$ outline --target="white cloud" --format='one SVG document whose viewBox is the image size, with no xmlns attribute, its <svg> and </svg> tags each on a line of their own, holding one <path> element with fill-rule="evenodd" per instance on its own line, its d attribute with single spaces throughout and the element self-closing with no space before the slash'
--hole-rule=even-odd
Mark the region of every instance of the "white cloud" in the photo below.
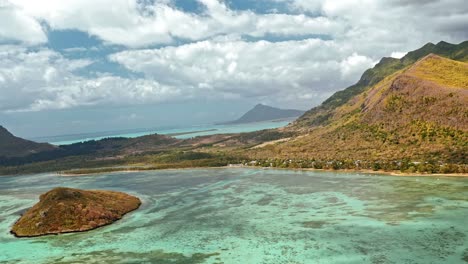
<svg viewBox="0 0 468 264">
<path fill-rule="evenodd" d="M 332 93 L 357 81 L 362 72 L 384 56 L 401 57 L 408 51 L 416 49 L 428 42 L 446 41 L 456 43 L 468 39 L 468 7 L 464 0 L 395 0 L 385 1 L 363 0 L 269 0 L 286 3 L 290 10 L 278 10 L 273 14 L 260 14 L 250 10 L 233 10 L 221 0 L 197 0 L 203 7 L 201 13 L 189 13 L 177 8 L 172 0 L 156 1 L 152 4 L 144 4 L 152 1 L 120 0 L 51 0 L 47 1 L 25 0 L 0 0 L 0 15 L 5 23 L 0 23 L 0 41 L 7 39 L 23 42 L 18 46 L 0 46 L 0 111 L 35 110 L 76 107 L 84 105 L 130 104 L 174 101 L 196 98 L 247 98 L 288 107 L 309 108 L 319 103 Z M 46 42 L 47 38 L 41 23 L 45 23 L 53 30 L 76 29 L 98 37 L 107 43 L 124 45 L 130 49 L 109 56 L 111 60 L 125 66 L 128 70 L 142 73 L 144 78 L 130 79 L 107 74 L 91 78 L 76 75 L 74 71 L 88 65 L 91 61 L 68 59 L 56 52 L 40 47 L 33 51 L 20 46 L 35 45 Z M 311 39 L 292 41 L 246 41 L 245 35 L 259 40 L 267 36 L 306 37 L 317 34 L 326 35 L 329 40 Z M 75 56 L 84 52 L 83 46 L 65 50 Z M 184 39 L 188 44 L 173 46 L 176 39 Z M 161 48 L 135 50 L 160 43 Z"/>
<path fill-rule="evenodd" d="M 134 80 L 111 76 L 92 79 L 75 78 L 55 87 L 48 87 L 42 91 L 39 98 L 33 100 L 31 104 L 25 108 L 18 109 L 15 111 L 39 111 L 49 109 L 64 109 L 78 106 L 95 105 L 123 105 L 162 102 L 184 98 L 177 88 L 162 85 L 155 81 L 144 80 L 140 79 Z"/>
<path fill-rule="evenodd" d="M 302 11 L 306 11 L 314 13 L 319 13 L 321 10 L 323 2 L 322 0 L 295 0 L 293 1 L 287 0 L 292 8 L 295 9 Z M 284 0 L 276 0 L 279 1 L 286 1 Z"/>
<path fill-rule="evenodd" d="M 353 81 L 366 69 L 373 65 L 373 61 L 364 56 L 343 53 L 333 42 L 309 39 L 300 41 L 271 42 L 265 41 L 254 42 L 236 41 L 205 41 L 174 47 L 169 47 L 157 49 L 135 50 L 125 51 L 112 55 L 110 59 L 125 66 L 130 70 L 143 73 L 146 79 L 156 80 L 163 84 L 181 87 L 189 87 L 197 94 L 210 94 L 211 96 L 265 99 L 279 103 L 286 99 L 298 106 L 304 108 L 314 103 L 318 103 L 321 96 L 312 98 L 312 94 L 316 94 L 326 89 L 328 94 Z M 338 81 L 335 76 L 341 73 L 343 78 Z M 342 57 L 348 58 L 342 62 L 338 59 Z"/>
<path fill-rule="evenodd" d="M 132 47 L 142 47 L 154 44 L 167 44 L 178 38 L 196 41 L 220 35 L 249 35 L 255 37 L 261 37 L 267 34 L 280 35 L 295 35 L 330 34 L 337 29 L 338 25 L 324 17 L 309 17 L 301 14 L 297 15 L 281 14 L 257 14 L 251 11 L 238 11 L 230 10 L 224 3 L 217 0 L 198 0 L 207 10 L 201 14 L 186 13 L 174 7 L 166 1 L 157 1 L 151 5 L 144 5 L 135 0 L 70 0 L 66 1 L 52 0 L 48 1 L 24 0 L 14 0 L 15 5 L 18 11 L 29 15 L 29 19 L 45 20 L 52 29 L 77 29 L 98 37 L 107 42 Z"/>
<path fill-rule="evenodd" d="M 20 41 L 24 43 L 33 45 L 43 43 L 47 41 L 47 37 L 38 21 L 31 17 L 21 10 L 16 8 L 5 0 L 0 0 L 0 16 L 1 20 L 0 29 L 0 41 L 4 40 L 11 41 Z"/>
<path fill-rule="evenodd" d="M 58 53 L 45 49 L 34 51 L 15 46 L 0 46 L 0 111 L 38 111 L 48 109 L 61 109 L 87 105 L 134 104 L 152 102 L 160 102 L 183 97 L 178 87 L 173 87 L 161 84 L 156 81 L 140 79 L 133 80 L 114 76 L 104 76 L 96 78 L 87 78 L 75 75 L 74 71 L 89 65 L 92 61 L 84 60 L 68 60 Z"/>
<path fill-rule="evenodd" d="M 465 0 L 391 0 L 387 1 L 367 0 L 285 0 L 275 0 L 288 3 L 292 11 L 307 12 L 319 14 L 335 24 L 339 25 L 331 35 L 335 42 L 342 44 L 344 48 L 349 48 L 360 54 L 377 58 L 388 55 L 395 51 L 408 51 L 416 49 L 429 42 L 437 43 L 442 40 L 454 43 L 462 42 L 468 38 L 468 31 L 466 27 L 468 23 L 468 6 Z"/>
<path fill-rule="evenodd" d="M 0 46 L 0 103 L 2 111 L 39 111 L 47 109 L 60 109 L 91 105 L 117 105 L 173 102 L 195 98 L 227 99 L 246 98 L 286 106 L 306 108 L 321 101 L 332 92 L 355 80 L 354 68 L 362 68 L 369 64 L 369 58 L 343 52 L 332 41 L 312 40 L 273 42 L 264 41 L 248 42 L 240 40 L 225 39 L 198 42 L 175 47 L 140 50 L 128 50 L 111 55 L 110 59 L 125 66 L 129 69 L 144 74 L 144 78 L 131 79 L 109 75 L 92 78 L 75 75 L 74 71 L 89 65 L 92 61 L 67 59 L 58 53 L 45 49 L 33 51 L 15 46 Z M 336 74 L 342 74 L 342 79 L 337 80 Z M 342 62 L 336 58 L 348 58 Z"/>
<path fill-rule="evenodd" d="M 406 52 L 392 52 L 390 56 L 390 57 L 400 59 L 406 55 L 408 53 Z"/>
<path fill-rule="evenodd" d="M 352 55 L 348 57 L 340 63 L 342 77 L 347 78 L 345 77 L 356 76 L 359 74 L 362 74 L 365 70 L 373 67 L 377 62 L 373 61 L 372 59 L 365 56 L 359 55 L 357 53 L 353 53 Z"/>
</svg>

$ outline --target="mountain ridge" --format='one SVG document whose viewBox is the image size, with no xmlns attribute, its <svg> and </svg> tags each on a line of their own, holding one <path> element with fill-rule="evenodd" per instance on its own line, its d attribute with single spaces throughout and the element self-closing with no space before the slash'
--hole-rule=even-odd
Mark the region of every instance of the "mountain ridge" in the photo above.
<svg viewBox="0 0 468 264">
<path fill-rule="evenodd" d="M 334 94 L 320 105 L 309 110 L 292 124 L 295 128 L 304 128 L 318 126 L 325 124 L 330 116 L 329 110 L 338 107 L 347 103 L 351 98 L 368 89 L 372 86 L 381 81 L 386 77 L 399 71 L 411 65 L 420 59 L 432 53 L 438 55 L 451 59 L 464 62 L 468 61 L 468 41 L 461 42 L 460 44 L 452 44 L 442 41 L 436 44 L 428 43 L 419 49 L 408 52 L 405 56 L 400 59 L 385 57 L 380 60 L 374 67 L 365 71 L 358 82 L 343 90 L 339 91 Z"/>
<path fill-rule="evenodd" d="M 373 161 L 410 160 L 467 164 L 468 143 L 468 63 L 456 61 L 433 54 L 428 54 L 413 64 L 386 77 L 371 87 L 349 99 L 347 103 L 330 110 L 327 122 L 310 126 L 300 137 L 296 137 L 286 142 L 251 152 L 255 158 L 274 157 L 288 159 L 299 158 L 303 159 L 310 158 L 324 160 L 369 160 Z"/>
</svg>

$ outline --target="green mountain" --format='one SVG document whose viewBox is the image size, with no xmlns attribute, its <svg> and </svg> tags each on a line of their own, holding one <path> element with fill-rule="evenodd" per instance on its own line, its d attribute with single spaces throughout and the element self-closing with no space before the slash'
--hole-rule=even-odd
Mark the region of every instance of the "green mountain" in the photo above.
<svg viewBox="0 0 468 264">
<path fill-rule="evenodd" d="M 254 108 L 250 110 L 237 120 L 225 123 L 223 124 L 238 124 L 256 122 L 275 120 L 281 119 L 298 117 L 305 113 L 301 110 L 285 109 L 281 109 L 261 104 L 257 104 Z"/>
<path fill-rule="evenodd" d="M 259 158 L 275 157 L 282 159 L 312 159 L 347 162 L 353 169 L 356 161 L 393 162 L 400 165 L 402 160 L 429 162 L 434 165 L 447 163 L 464 165 L 468 164 L 468 93 L 468 63 L 453 60 L 430 53 L 408 67 L 385 76 L 379 65 L 372 70 L 382 76 L 381 80 L 369 86 L 350 98 L 340 97 L 345 102 L 336 100 L 339 96 L 335 95 L 321 106 L 310 111 L 288 129 L 294 131 L 301 131 L 300 135 L 278 144 L 256 149 L 252 152 L 252 157 Z M 466 54 L 466 42 L 465 49 L 455 49 L 457 54 Z M 406 60 L 415 54 L 425 53 L 420 50 L 408 54 Z M 466 56 L 454 57 L 466 60 Z"/>
<path fill-rule="evenodd" d="M 49 144 L 43 143 L 38 143 L 20 138 L 13 135 L 6 129 L 2 126 L 0 126 L 0 157 L 20 157 L 27 156 L 31 154 L 54 150 L 57 148 Z"/>
<path fill-rule="evenodd" d="M 436 45 L 429 43 L 417 50 L 410 52 L 400 59 L 390 58 L 384 58 L 373 68 L 366 71 L 357 83 L 341 91 L 339 91 L 326 100 L 319 106 L 308 111 L 295 122 L 295 128 L 305 128 L 313 126 L 322 125 L 326 124 L 331 116 L 333 110 L 347 103 L 353 97 L 367 90 L 385 78 L 413 64 L 420 59 L 430 54 L 434 54 L 458 61 L 468 61 L 468 40 L 457 45 L 441 41 Z"/>
</svg>

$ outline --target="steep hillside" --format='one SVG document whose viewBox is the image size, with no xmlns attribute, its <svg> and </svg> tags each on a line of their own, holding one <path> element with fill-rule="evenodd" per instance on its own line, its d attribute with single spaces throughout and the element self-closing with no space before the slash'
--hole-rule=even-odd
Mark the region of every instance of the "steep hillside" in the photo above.
<svg viewBox="0 0 468 264">
<path fill-rule="evenodd" d="M 389 58 L 384 58 L 373 68 L 366 71 L 358 82 L 344 90 L 337 92 L 319 106 L 307 111 L 304 115 L 297 119 L 293 126 L 296 128 L 306 129 L 312 126 L 326 125 L 336 108 L 345 104 L 353 97 L 367 90 L 385 78 L 411 65 L 420 59 L 431 53 L 455 60 L 464 62 L 468 62 L 468 40 L 457 45 L 441 41 L 436 45 L 429 43 L 417 50 L 410 52 L 401 59 Z"/>
<path fill-rule="evenodd" d="M 468 64 L 430 54 L 415 63 L 411 67 L 396 72 L 364 91 L 348 100 L 347 103 L 328 111 L 327 121 L 310 126 L 306 133 L 287 142 L 269 146 L 251 151 L 253 157 L 258 158 L 266 157 L 332 160 L 383 160 L 387 161 L 407 159 L 417 161 L 437 161 L 461 164 L 468 164 L 467 156 L 468 150 Z"/>
<path fill-rule="evenodd" d="M 237 120 L 225 123 L 223 124 L 238 124 L 256 122 L 266 121 L 280 119 L 298 117 L 305 113 L 304 111 L 289 109 L 281 109 L 268 106 L 261 104 L 257 104 L 254 108 L 249 111 Z"/>
<path fill-rule="evenodd" d="M 49 144 L 38 143 L 20 138 L 13 135 L 6 129 L 2 126 L 0 126 L 0 157 L 20 157 L 25 156 L 36 153 L 55 150 L 57 148 Z"/>
</svg>

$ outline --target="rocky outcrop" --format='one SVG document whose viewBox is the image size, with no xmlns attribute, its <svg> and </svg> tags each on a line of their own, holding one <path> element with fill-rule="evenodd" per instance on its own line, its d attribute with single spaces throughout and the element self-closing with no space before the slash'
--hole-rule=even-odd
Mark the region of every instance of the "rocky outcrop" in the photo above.
<svg viewBox="0 0 468 264">
<path fill-rule="evenodd" d="M 52 190 L 40 196 L 40 201 L 31 208 L 16 222 L 12 228 L 11 233 L 18 237 L 31 237 L 44 235 L 86 231 L 110 224 L 120 219 L 127 213 L 137 209 L 141 204 L 139 198 L 120 192 L 97 190 L 83 190 L 59 187 Z"/>
</svg>

